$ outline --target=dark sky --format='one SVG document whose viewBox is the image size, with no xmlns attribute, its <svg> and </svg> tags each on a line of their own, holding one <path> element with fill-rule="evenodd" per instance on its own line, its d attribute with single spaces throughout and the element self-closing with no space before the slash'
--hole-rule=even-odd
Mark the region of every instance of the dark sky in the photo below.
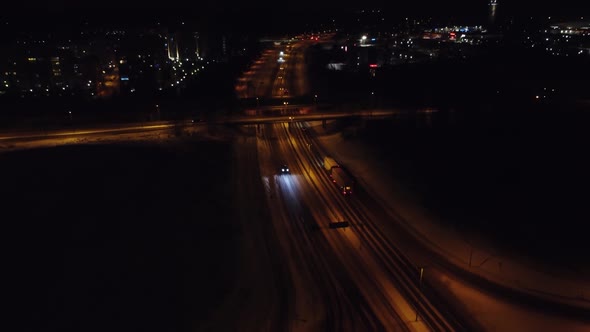
<svg viewBox="0 0 590 332">
<path fill-rule="evenodd" d="M 306 10 L 325 10 L 354 7 L 361 8 L 365 6 L 369 8 L 384 8 L 404 14 L 415 13 L 426 10 L 446 13 L 471 11 L 475 8 L 485 8 L 490 0 L 406 0 L 402 1 L 390 0 L 367 1 L 357 0 L 340 1 L 332 0 L 321 1 L 307 0 L 297 0 L 293 1 L 287 0 L 238 1 L 192 0 L 165 0 L 159 2 L 134 0 L 123 0 L 119 1 L 113 0 L 90 1 L 72 0 L 28 0 L 15 4 L 23 8 L 44 8 L 56 10 L 71 8 L 81 8 L 94 9 L 110 7 L 114 9 L 121 8 L 141 10 L 148 8 L 168 9 L 181 8 L 199 10 L 226 9 L 233 8 L 240 10 L 263 10 L 284 11 L 288 12 L 298 8 Z M 499 0 L 500 7 L 515 9 L 521 12 L 540 12 L 547 13 L 560 11 L 564 12 L 579 13 L 588 12 L 590 5 L 584 0 Z"/>
<path fill-rule="evenodd" d="M 352 5 L 357 4 L 357 8 L 351 8 L 348 1 L 287 0 L 237 1 L 209 0 L 163 0 L 159 2 L 151 2 L 135 0 L 102 0 L 98 1 L 64 0 L 30 0 L 19 2 L 16 10 L 0 13 L 0 17 L 13 17 L 12 21 L 42 26 L 46 25 L 42 21 L 65 25 L 82 17 L 92 18 L 96 21 L 151 21 L 160 17 L 177 18 L 195 18 L 201 21 L 209 21 L 231 30 L 265 29 L 270 31 L 289 24 L 293 26 L 324 19 L 333 15 L 337 17 L 341 12 L 364 8 L 368 9 L 381 8 L 389 17 L 396 18 L 409 16 L 441 18 L 457 24 L 479 22 L 487 16 L 489 0 L 406 0 L 402 1 L 390 0 L 369 1 L 353 0 Z M 515 14 L 525 17 L 543 15 L 575 17 L 584 16 L 590 17 L 590 0 L 564 0 L 549 2 L 552 0 L 498 0 L 498 13 L 508 16 Z"/>
</svg>

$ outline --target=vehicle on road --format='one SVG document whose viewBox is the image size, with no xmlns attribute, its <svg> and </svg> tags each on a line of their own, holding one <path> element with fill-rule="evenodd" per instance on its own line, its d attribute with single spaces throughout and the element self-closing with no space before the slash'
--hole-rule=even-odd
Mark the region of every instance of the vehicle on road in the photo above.
<svg viewBox="0 0 590 332">
<path fill-rule="evenodd" d="M 345 228 L 350 226 L 349 222 L 347 221 L 338 221 L 334 222 L 330 222 L 329 225 L 330 228 Z"/>
<path fill-rule="evenodd" d="M 333 158 L 326 156 L 325 158 L 324 156 L 323 165 L 325 170 L 331 175 L 334 168 L 338 168 L 339 166 L 339 165 Z"/>
<path fill-rule="evenodd" d="M 289 174 L 290 172 L 290 170 L 287 164 L 282 164 L 280 168 L 281 174 Z"/>
<path fill-rule="evenodd" d="M 353 192 L 354 181 L 346 171 L 340 167 L 334 167 L 332 171 L 331 177 L 333 182 L 336 183 L 340 190 L 343 195 L 351 195 Z"/>
</svg>

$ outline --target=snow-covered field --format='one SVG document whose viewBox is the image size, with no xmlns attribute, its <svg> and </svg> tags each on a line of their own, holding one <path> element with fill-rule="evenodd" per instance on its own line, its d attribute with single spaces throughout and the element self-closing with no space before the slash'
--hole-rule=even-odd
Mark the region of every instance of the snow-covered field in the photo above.
<svg viewBox="0 0 590 332">
<path fill-rule="evenodd" d="M 427 212 L 409 192 L 396 179 L 390 165 L 376 159 L 371 147 L 365 146 L 357 140 L 344 139 L 340 133 L 328 134 L 319 123 L 309 123 L 318 134 L 318 139 L 328 153 L 351 171 L 366 191 L 382 202 L 382 204 L 394 208 L 396 213 L 402 216 L 407 228 L 413 229 L 420 239 L 428 244 L 432 249 L 444 254 L 450 262 L 471 272 L 499 284 L 541 297 L 590 309 L 590 282 L 579 275 L 565 271 L 556 272 L 551 267 L 525 257 L 516 257 L 508 252 L 504 252 L 486 238 L 460 232 L 452 228 L 442 226 L 441 222 L 435 222 L 437 216 Z M 494 298 L 439 272 L 433 270 L 428 273 L 432 280 L 452 293 L 482 325 L 486 330 L 495 331 L 590 331 L 590 321 L 578 322 L 535 312 Z"/>
</svg>

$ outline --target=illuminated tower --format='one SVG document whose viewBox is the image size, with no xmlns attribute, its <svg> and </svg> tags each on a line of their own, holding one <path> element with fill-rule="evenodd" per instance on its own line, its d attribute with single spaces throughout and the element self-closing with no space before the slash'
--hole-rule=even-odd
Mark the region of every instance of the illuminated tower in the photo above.
<svg viewBox="0 0 590 332">
<path fill-rule="evenodd" d="M 223 58 L 226 58 L 227 56 L 227 40 L 225 35 L 223 35 L 222 38 L 222 54 Z"/>
<path fill-rule="evenodd" d="M 199 33 L 197 32 L 194 33 L 195 41 L 195 55 L 197 59 L 199 59 L 201 55 L 200 49 L 200 45 L 199 40 L 200 42 Z"/>
<path fill-rule="evenodd" d="M 52 76 L 51 77 L 52 85 L 55 86 L 60 86 L 63 84 L 62 77 L 62 72 L 60 62 L 60 58 L 58 57 L 51 57 L 50 59 Z"/>
<path fill-rule="evenodd" d="M 167 46 L 168 59 L 175 61 L 180 59 L 179 54 L 179 50 L 177 36 L 174 34 L 170 34 L 168 37 Z"/>
<path fill-rule="evenodd" d="M 497 7 L 497 0 L 490 0 L 489 7 L 489 22 L 492 27 L 495 24 Z"/>
</svg>

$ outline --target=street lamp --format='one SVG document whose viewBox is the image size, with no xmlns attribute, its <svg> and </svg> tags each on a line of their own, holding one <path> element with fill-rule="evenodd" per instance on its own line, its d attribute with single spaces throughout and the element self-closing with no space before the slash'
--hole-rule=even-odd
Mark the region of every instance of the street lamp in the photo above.
<svg viewBox="0 0 590 332">
<path fill-rule="evenodd" d="M 424 269 L 424 267 L 420 267 L 420 271 L 419 286 L 420 290 L 422 290 L 422 284 Z"/>
<path fill-rule="evenodd" d="M 156 104 L 155 106 L 156 116 L 156 120 L 160 120 L 160 109 L 159 104 Z"/>
<path fill-rule="evenodd" d="M 375 92 L 373 91 L 372 90 L 369 98 L 369 103 L 368 107 L 371 111 L 375 106 Z"/>
<path fill-rule="evenodd" d="M 420 267 L 419 282 L 419 288 L 421 292 L 422 290 L 422 284 L 424 269 L 424 267 Z M 416 314 L 415 321 L 417 322 L 419 318 L 419 315 L 418 308 L 416 305 L 415 312 L 416 310 Z"/>
</svg>

